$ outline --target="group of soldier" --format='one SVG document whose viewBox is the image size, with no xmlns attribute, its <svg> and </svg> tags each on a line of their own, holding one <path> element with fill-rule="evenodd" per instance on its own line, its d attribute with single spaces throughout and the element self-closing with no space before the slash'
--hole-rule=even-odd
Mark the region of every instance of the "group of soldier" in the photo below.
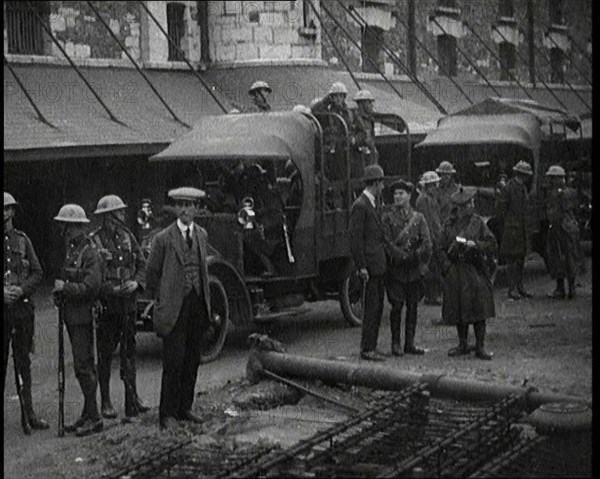
<svg viewBox="0 0 600 479">
<path fill-rule="evenodd" d="M 198 201 L 204 193 L 193 188 L 180 188 L 169 192 L 178 215 L 178 221 L 156 237 L 147 262 L 135 237 L 125 224 L 125 211 L 127 207 L 117 195 L 101 197 L 94 212 L 102 224 L 92 232 L 88 231 L 89 220 L 83 208 L 75 204 L 65 204 L 54 219 L 60 224 L 66 252 L 60 276 L 54 281 L 53 298 L 59 312 L 59 345 L 62 340 L 62 324 L 66 325 L 72 348 L 74 371 L 82 392 L 84 403 L 80 417 L 72 424 L 64 425 L 62 430 L 84 436 L 103 430 L 103 418 L 116 418 L 117 414 L 112 404 L 109 387 L 112 357 L 120 344 L 120 372 L 125 388 L 125 422 L 133 422 L 139 414 L 149 410 L 137 394 L 135 368 L 137 295 L 145 289 L 157 300 L 154 324 L 164 341 L 162 389 L 160 403 L 160 424 L 165 427 L 173 426 L 173 419 L 202 422 L 190 412 L 199 361 L 198 337 L 209 316 L 208 277 L 206 266 L 206 233 L 193 223 Z M 34 309 L 32 295 L 42 279 L 42 269 L 31 242 L 25 233 L 14 228 L 13 221 L 18 203 L 10 193 L 4 192 L 4 383 L 10 346 L 12 342 L 17 390 L 21 405 L 23 429 L 27 434 L 32 429 L 47 429 L 49 424 L 34 413 L 31 391 L 31 368 L 30 355 L 33 349 L 34 325 Z M 99 411 L 97 400 L 97 385 L 100 384 L 101 407 Z M 176 230 L 181 233 L 172 237 L 165 234 Z M 59 412 L 59 433 L 61 433 L 61 416 Z M 58 362 L 64 366 L 64 355 Z"/>
<path fill-rule="evenodd" d="M 360 355 L 365 360 L 384 361 L 386 356 L 376 350 L 385 294 L 390 302 L 391 355 L 396 356 L 407 354 L 421 355 L 426 352 L 414 344 L 419 302 L 424 298 L 426 304 L 441 305 L 441 319 L 433 324 L 456 325 L 459 344 L 447 352 L 450 357 L 467 355 L 474 351 L 477 358 L 489 361 L 493 356 L 485 348 L 486 320 L 495 317 L 493 281 L 497 265 L 498 244 L 495 236 L 475 210 L 476 188 L 463 186 L 455 182 L 456 171 L 451 163 L 443 161 L 435 171 L 427 171 L 421 177 L 414 209 L 411 205 L 411 197 L 417 192 L 411 183 L 399 180 L 384 188 L 384 170 L 378 165 L 367 166 L 364 171 L 365 189 L 352 205 L 350 229 L 351 252 L 359 275 L 364 283 L 364 311 Z M 546 172 L 549 188 L 546 200 L 546 212 L 549 226 L 546 247 L 546 260 L 549 273 L 556 282 L 556 289 L 547 295 L 553 299 L 574 298 L 577 272 L 582 264 L 579 229 L 576 217 L 577 192 L 566 185 L 564 168 L 554 165 Z M 534 296 L 524 287 L 523 273 L 530 235 L 527 208 L 529 201 L 527 185 L 533 173 L 530 163 L 520 161 L 513 167 L 513 176 L 498 192 L 496 216 L 502 228 L 500 252 L 507 262 L 508 298 L 513 301 Z M 473 324 L 476 345 L 470 346 L 468 340 L 468 325 Z M 404 347 L 401 343 L 402 309 L 406 306 Z M 384 206 L 381 200 L 386 192 L 390 195 Z"/>
</svg>

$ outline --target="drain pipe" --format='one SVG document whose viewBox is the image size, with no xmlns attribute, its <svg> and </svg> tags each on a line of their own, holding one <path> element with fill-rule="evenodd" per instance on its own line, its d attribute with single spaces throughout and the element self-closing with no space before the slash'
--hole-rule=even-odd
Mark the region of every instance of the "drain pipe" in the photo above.
<svg viewBox="0 0 600 479">
<path fill-rule="evenodd" d="M 453 378 L 445 374 L 421 374 L 384 366 L 335 360 L 328 360 L 298 356 L 253 348 L 250 354 L 247 365 L 247 375 L 250 380 L 254 380 L 265 370 L 278 375 L 325 382 L 342 383 L 384 390 L 400 390 L 418 382 L 425 383 L 433 397 L 471 401 L 495 401 L 500 400 L 513 393 L 521 394 L 527 392 L 528 405 L 534 408 L 547 403 L 583 403 L 592 408 L 592 399 L 538 391 L 534 389 L 526 390 L 521 387 Z"/>
</svg>

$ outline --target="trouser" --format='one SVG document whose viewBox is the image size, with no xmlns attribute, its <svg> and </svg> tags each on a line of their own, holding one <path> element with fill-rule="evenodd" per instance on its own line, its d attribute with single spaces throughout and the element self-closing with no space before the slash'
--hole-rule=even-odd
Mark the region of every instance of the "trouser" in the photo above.
<svg viewBox="0 0 600 479">
<path fill-rule="evenodd" d="M 163 369 L 159 413 L 161 421 L 169 417 L 178 418 L 192 409 L 194 392 L 201 354 L 200 347 L 202 325 L 206 323 L 207 315 L 203 302 L 194 289 L 184 299 L 178 318 L 172 331 L 163 338 Z"/>
<path fill-rule="evenodd" d="M 137 397 L 135 356 L 136 352 L 136 311 L 127 312 L 125 308 L 116 309 L 106 308 L 98 321 L 97 337 L 98 357 L 98 375 L 102 404 L 110 403 L 110 382 L 112 358 L 117 346 L 120 345 L 120 377 L 125 385 L 125 409 L 126 415 L 135 414 Z"/>
<path fill-rule="evenodd" d="M 366 286 L 365 302 L 364 307 L 364 316 L 362 328 L 361 347 L 361 352 L 370 352 L 376 349 L 383 308 L 385 292 L 384 279 L 384 275 L 378 276 L 370 276 Z"/>
<path fill-rule="evenodd" d="M 405 349 L 414 347 L 414 340 L 416 332 L 417 316 L 418 303 L 410 302 L 405 304 L 406 305 L 405 337 L 404 346 Z M 390 314 L 390 323 L 392 343 L 392 347 L 396 346 L 400 346 L 401 324 L 402 311 L 404 304 L 402 303 L 397 305 L 393 305 Z"/>
<path fill-rule="evenodd" d="M 424 279 L 425 295 L 426 301 L 429 302 L 437 301 L 441 297 L 443 289 L 443 283 L 439 264 L 438 250 L 434 248 L 428 267 L 428 272 Z"/>
<path fill-rule="evenodd" d="M 475 335 L 476 343 L 476 351 L 483 351 L 484 347 L 486 330 L 486 322 L 487 321 L 484 320 L 473 323 L 473 327 Z M 468 348 L 468 330 L 469 324 L 465 323 L 466 324 L 458 324 L 456 325 L 459 341 L 459 347 L 465 350 L 469 349 Z"/>
<path fill-rule="evenodd" d="M 10 307 L 4 306 L 4 316 L 3 320 L 4 326 L 4 366 L 3 391 L 4 393 L 5 387 L 10 345 L 12 344 L 14 358 L 18 370 L 22 380 L 22 395 L 26 413 L 33 416 L 32 393 L 32 383 L 30 354 L 33 346 L 34 326 L 34 312 L 33 305 L 28 302 L 20 302 Z"/>
<path fill-rule="evenodd" d="M 524 290 L 524 274 L 525 256 L 508 256 L 507 259 L 507 271 L 509 287 L 509 291 L 519 290 L 520 291 Z"/>
<path fill-rule="evenodd" d="M 84 397 L 84 404 L 82 416 L 89 419 L 96 420 L 100 419 L 98 410 L 96 394 L 97 386 L 97 378 L 96 367 L 94 362 L 93 325 L 91 322 L 86 324 L 67 324 L 67 329 L 71 343 L 75 375 L 78 381 Z"/>
</svg>

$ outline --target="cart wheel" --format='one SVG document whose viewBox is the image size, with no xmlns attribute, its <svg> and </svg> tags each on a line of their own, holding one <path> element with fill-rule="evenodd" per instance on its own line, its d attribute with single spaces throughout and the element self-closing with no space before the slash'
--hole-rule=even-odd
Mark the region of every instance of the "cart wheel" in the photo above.
<svg viewBox="0 0 600 479">
<path fill-rule="evenodd" d="M 350 275 L 341 282 L 339 292 L 339 299 L 341 308 L 344 318 L 350 326 L 361 326 L 363 322 L 364 301 L 363 296 L 363 289 L 364 281 L 358 276 L 358 270 L 353 269 Z"/>
<path fill-rule="evenodd" d="M 223 347 L 227 334 L 229 323 L 229 310 L 227 296 L 225 289 L 219 279 L 213 276 L 209 276 L 209 285 L 211 309 L 211 316 L 208 327 L 203 333 L 201 339 L 201 363 L 205 363 L 210 362 L 217 358 Z"/>
</svg>

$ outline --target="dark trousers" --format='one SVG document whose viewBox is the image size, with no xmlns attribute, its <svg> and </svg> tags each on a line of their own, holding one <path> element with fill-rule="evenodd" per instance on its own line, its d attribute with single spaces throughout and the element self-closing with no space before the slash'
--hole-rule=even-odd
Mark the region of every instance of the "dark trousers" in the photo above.
<svg viewBox="0 0 600 479">
<path fill-rule="evenodd" d="M 404 347 L 409 348 L 415 347 L 414 340 L 416 332 L 418 304 L 423 294 L 423 286 L 420 281 L 404 282 L 388 280 L 387 287 L 388 299 L 392 307 L 390 313 L 390 323 L 392 346 L 400 346 L 401 327 L 402 319 L 402 310 L 406 304 L 405 338 Z"/>
<path fill-rule="evenodd" d="M 441 275 L 439 256 L 440 254 L 438 249 L 434 248 L 428 267 L 428 273 L 424 279 L 425 295 L 426 301 L 432 302 L 440 299 L 443 291 L 443 281 Z"/>
<path fill-rule="evenodd" d="M 94 351 L 92 323 L 84 324 L 66 325 L 72 347 L 73 361 L 75 374 L 78 381 L 84 397 L 84 405 L 82 416 L 96 421 L 100 418 L 98 410 L 96 394 L 97 386 L 97 379 L 96 368 L 94 360 Z"/>
<path fill-rule="evenodd" d="M 518 290 L 523 290 L 524 288 L 523 282 L 524 274 L 525 256 L 508 256 L 507 259 L 507 271 L 509 286 L 509 291 Z"/>
<path fill-rule="evenodd" d="M 384 276 L 370 276 L 366 286 L 366 291 L 364 309 L 364 316 L 362 328 L 361 347 L 361 352 L 370 352 L 376 349 L 383 308 L 384 299 L 385 293 Z"/>
<path fill-rule="evenodd" d="M 97 334 L 98 360 L 98 373 L 102 403 L 110 401 L 110 394 L 109 389 L 112 358 L 117 347 L 120 343 L 120 378 L 125 382 L 125 404 L 126 414 L 132 411 L 136 397 L 136 368 L 135 364 L 136 342 L 136 311 L 128 311 L 123 307 L 114 309 L 108 307 L 99 318 Z"/>
<path fill-rule="evenodd" d="M 4 327 L 4 367 L 3 390 L 4 393 L 9 355 L 9 350 L 12 342 L 14 359 L 22 379 L 22 391 L 24 403 L 28 414 L 33 414 L 31 384 L 32 386 L 30 353 L 32 352 L 34 328 L 34 313 L 33 306 L 29 303 L 20 302 L 10 307 L 4 306 L 4 315 L 3 319 Z"/>
<path fill-rule="evenodd" d="M 194 398 L 194 392 L 201 353 L 200 346 L 202 328 L 206 320 L 206 314 L 203 302 L 194 289 L 193 289 L 184 299 L 177 321 L 173 329 L 163 340 L 163 369 L 159 413 L 160 421 L 170 417 L 179 418 L 183 414 L 191 410 Z"/>
</svg>

